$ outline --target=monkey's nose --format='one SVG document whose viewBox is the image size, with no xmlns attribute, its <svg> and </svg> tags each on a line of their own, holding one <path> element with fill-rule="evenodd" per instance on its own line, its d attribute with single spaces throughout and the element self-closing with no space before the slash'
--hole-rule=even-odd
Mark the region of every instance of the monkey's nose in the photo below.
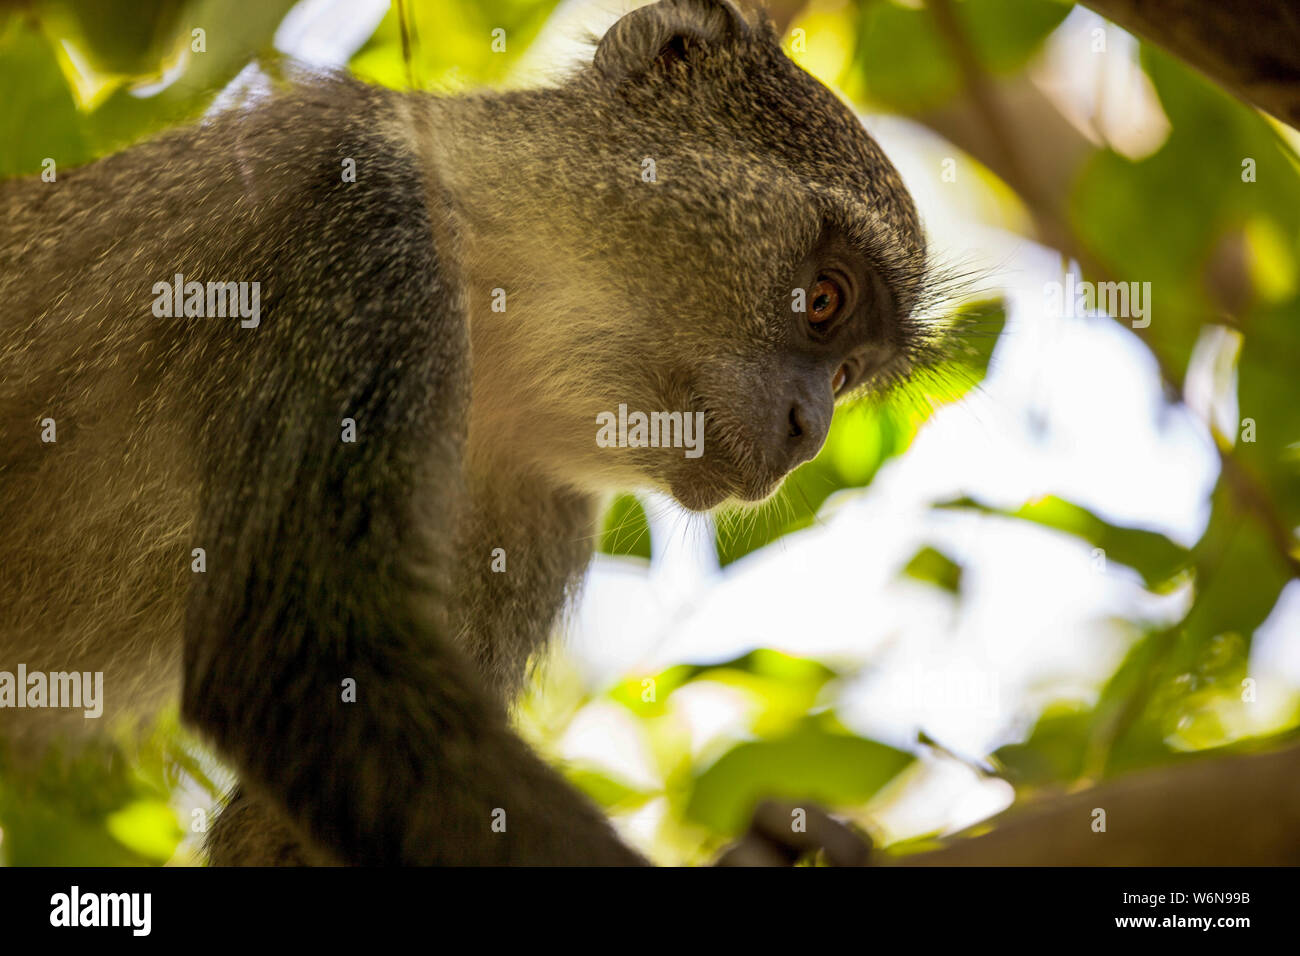
<svg viewBox="0 0 1300 956">
<path fill-rule="evenodd" d="M 786 469 L 790 470 L 813 458 L 821 448 L 827 436 L 831 414 L 830 404 L 799 397 L 791 404 L 788 414 L 788 429 L 786 439 L 786 448 L 788 459 Z"/>
</svg>

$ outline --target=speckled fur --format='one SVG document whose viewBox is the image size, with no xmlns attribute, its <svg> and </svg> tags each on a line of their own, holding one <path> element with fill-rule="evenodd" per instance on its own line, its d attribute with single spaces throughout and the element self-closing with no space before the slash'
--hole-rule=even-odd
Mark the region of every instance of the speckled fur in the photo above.
<svg viewBox="0 0 1300 956">
<path fill-rule="evenodd" d="M 244 782 L 211 841 L 216 862 L 637 863 L 597 812 L 509 732 L 504 708 L 589 559 L 601 498 L 619 487 L 671 487 L 770 466 L 747 436 L 747 420 L 763 412 L 765 377 L 780 354 L 791 270 L 830 222 L 858 242 L 896 291 L 896 338 L 906 353 L 910 304 L 923 275 L 924 249 L 914 209 L 892 167 L 846 108 L 784 57 L 767 22 L 746 22 L 714 0 L 672 0 L 616 24 L 590 65 L 551 89 L 450 98 L 397 94 L 334 77 L 305 78 L 202 123 L 57 177 L 0 184 L 0 528 L 0 668 L 104 670 L 108 722 L 146 713 L 180 689 L 183 713 L 239 771 Z M 623 402 L 640 409 L 706 409 L 712 451 L 684 478 L 680 454 L 596 448 L 593 414 Z M 262 326 L 246 331 L 233 319 L 155 319 L 151 286 L 180 272 L 188 279 L 262 282 Z M 10 744 L 32 750 L 91 723 L 50 710 L 0 713 Z M 637 71 L 665 28 L 688 35 L 685 59 Z M 39 420 L 57 419 L 57 444 L 39 442 Z M 357 444 L 339 442 L 342 418 L 357 420 Z M 207 573 L 189 571 L 192 547 L 207 549 Z M 494 288 L 508 290 L 506 314 L 488 309 Z M 342 679 L 357 680 L 357 702 L 340 703 Z M 493 548 L 506 549 L 507 573 L 490 572 Z M 641 182 L 643 157 L 656 160 L 658 183 Z M 340 181 L 344 157 L 357 160 L 357 183 Z M 507 810 L 507 833 L 491 832 L 493 808 Z"/>
</svg>

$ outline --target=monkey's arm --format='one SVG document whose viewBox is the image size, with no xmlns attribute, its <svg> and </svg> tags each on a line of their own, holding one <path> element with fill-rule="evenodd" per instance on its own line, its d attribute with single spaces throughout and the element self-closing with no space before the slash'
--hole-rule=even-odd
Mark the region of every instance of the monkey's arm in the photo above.
<svg viewBox="0 0 1300 956">
<path fill-rule="evenodd" d="M 401 611 L 374 609 L 368 650 L 345 654 L 348 637 L 334 631 L 335 623 L 315 614 L 283 636 L 274 662 L 248 645 L 246 627 L 219 642 L 198 642 L 188 651 L 185 713 L 207 731 L 257 790 L 273 797 L 311 840 L 350 864 L 632 864 L 645 862 L 620 843 L 605 820 L 509 732 L 501 714 L 476 692 L 467 668 L 416 627 Z M 341 674 L 357 680 L 357 703 L 340 702 Z M 493 832 L 494 811 L 504 811 L 504 832 Z"/>
</svg>

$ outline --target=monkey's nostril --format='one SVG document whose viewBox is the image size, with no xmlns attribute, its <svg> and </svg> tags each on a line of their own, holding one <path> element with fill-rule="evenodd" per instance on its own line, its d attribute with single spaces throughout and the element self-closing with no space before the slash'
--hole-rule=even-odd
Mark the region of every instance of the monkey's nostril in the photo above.
<svg viewBox="0 0 1300 956">
<path fill-rule="evenodd" d="M 787 433 L 781 447 L 775 450 L 779 460 L 784 460 L 784 470 L 788 471 L 814 457 L 822 447 L 828 430 L 831 411 L 829 400 L 823 405 L 799 395 L 792 401 L 787 414 Z"/>
</svg>

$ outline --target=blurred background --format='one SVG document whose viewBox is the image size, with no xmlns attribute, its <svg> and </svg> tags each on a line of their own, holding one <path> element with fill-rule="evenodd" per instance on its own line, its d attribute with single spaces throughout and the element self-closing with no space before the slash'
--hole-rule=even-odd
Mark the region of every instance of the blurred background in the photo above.
<svg viewBox="0 0 1300 956">
<path fill-rule="evenodd" d="M 896 853 L 913 853 L 999 814 L 1122 775 L 1212 753 L 1264 750 L 1294 740 L 1300 716 L 1300 400 L 1300 135 L 1083 7 L 1049 0 L 792 0 L 772 5 L 789 55 L 849 101 L 904 175 L 943 267 L 967 277 L 949 310 L 984 316 L 951 369 L 894 400 L 841 410 L 826 448 L 759 511 L 693 517 L 659 496 L 628 496 L 615 501 L 582 593 L 515 717 L 521 732 L 611 814 L 624 835 L 660 863 L 704 863 L 743 828 L 755 799 L 768 794 L 820 800 Z M 39 173 L 46 157 L 75 166 L 210 110 L 259 83 L 287 57 L 387 84 L 442 92 L 555 83 L 591 53 L 587 41 L 637 3 L 576 0 L 416 0 L 399 6 L 373 0 L 3 0 L 0 20 L 0 176 Z M 108 760 L 52 760 L 36 779 L 0 777 L 0 858 L 11 864 L 191 864 L 231 775 L 169 714 L 148 734 L 103 743 Z M 1138 283 L 1145 315 L 1070 307 L 1068 290 L 1084 281 Z"/>
</svg>

